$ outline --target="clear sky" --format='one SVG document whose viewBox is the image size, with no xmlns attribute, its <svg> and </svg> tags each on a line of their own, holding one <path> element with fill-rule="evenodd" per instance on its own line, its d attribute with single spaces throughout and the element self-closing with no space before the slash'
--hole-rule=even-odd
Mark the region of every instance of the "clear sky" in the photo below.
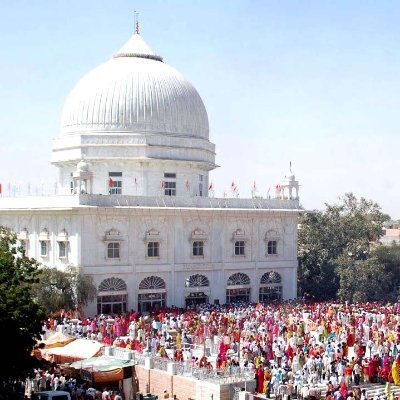
<svg viewBox="0 0 400 400">
<path fill-rule="evenodd" d="M 87 72 L 106 60 L 127 41 L 134 29 L 134 10 L 138 10 L 142 36 L 153 50 L 184 75 L 198 90 L 207 108 L 210 124 L 210 140 L 216 145 L 218 169 L 210 174 L 217 196 L 228 190 L 232 180 L 236 183 L 241 197 L 249 197 L 254 180 L 260 195 L 266 196 L 268 188 L 275 186 L 289 169 L 289 161 L 301 185 L 300 200 L 305 209 L 324 209 L 324 203 L 333 204 L 348 191 L 375 201 L 394 219 L 400 219 L 400 183 L 396 173 L 400 170 L 400 124 L 400 2 L 396 0 L 275 1 L 261 0 L 154 0 L 127 1 L 119 0 L 15 0 L 0 2 L 1 23 L 0 28 L 1 59 L 0 66 L 0 179 L 5 193 L 7 185 L 40 184 L 56 180 L 56 168 L 50 164 L 52 139 L 57 136 L 63 104 L 74 84 Z"/>
</svg>

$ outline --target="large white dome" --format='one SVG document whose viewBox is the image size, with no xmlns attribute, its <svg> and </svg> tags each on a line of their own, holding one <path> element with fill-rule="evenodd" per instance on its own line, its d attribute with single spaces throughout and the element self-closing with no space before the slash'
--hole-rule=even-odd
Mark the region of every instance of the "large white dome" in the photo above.
<svg viewBox="0 0 400 400">
<path fill-rule="evenodd" d="M 161 57 L 157 56 L 147 45 L 139 34 L 134 34 L 128 42 L 115 54 L 113 58 L 86 74 L 76 85 L 67 98 L 62 114 L 60 138 L 76 134 L 96 134 L 116 132 L 127 133 L 154 134 L 161 134 L 177 136 L 195 137 L 208 140 L 209 130 L 207 113 L 203 103 L 195 88 L 177 71 L 163 62 Z"/>
</svg>

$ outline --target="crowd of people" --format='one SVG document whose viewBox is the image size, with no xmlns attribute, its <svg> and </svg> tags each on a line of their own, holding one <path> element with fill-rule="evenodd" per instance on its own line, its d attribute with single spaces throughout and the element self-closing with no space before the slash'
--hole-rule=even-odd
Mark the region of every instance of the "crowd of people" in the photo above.
<svg viewBox="0 0 400 400">
<path fill-rule="evenodd" d="M 97 315 L 90 318 L 73 318 L 65 312 L 44 322 L 44 338 L 56 331 L 134 350 L 139 353 L 168 358 L 175 361 L 192 363 L 195 367 L 223 371 L 245 368 L 253 373 L 256 380 L 256 391 L 267 395 L 284 396 L 295 396 L 312 400 L 319 397 L 321 385 L 325 385 L 327 396 L 331 396 L 331 400 L 350 400 L 354 397 L 363 400 L 363 393 L 356 389 L 364 382 L 400 385 L 400 304 L 386 305 L 374 303 L 359 304 L 285 302 L 276 304 L 213 305 L 204 304 L 190 310 L 170 308 L 144 315 L 134 311 L 119 315 Z M 394 395 L 388 391 L 387 398 Z"/>
</svg>

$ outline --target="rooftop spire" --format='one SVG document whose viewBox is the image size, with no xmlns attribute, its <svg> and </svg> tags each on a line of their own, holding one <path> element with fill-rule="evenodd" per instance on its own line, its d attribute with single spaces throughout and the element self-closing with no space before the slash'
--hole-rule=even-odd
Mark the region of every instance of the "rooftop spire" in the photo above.
<svg viewBox="0 0 400 400">
<path fill-rule="evenodd" d="M 140 33 L 139 28 L 138 14 L 140 14 L 136 11 L 134 11 L 134 18 L 135 30 L 135 34 L 139 34 Z"/>
<path fill-rule="evenodd" d="M 159 61 L 163 61 L 162 57 L 155 54 L 151 48 L 147 45 L 142 37 L 139 33 L 139 24 L 137 16 L 139 14 L 136 10 L 134 12 L 135 32 L 127 42 L 120 48 L 118 52 L 113 55 L 113 58 L 125 57 L 129 57 L 144 58 L 151 59 Z"/>
</svg>

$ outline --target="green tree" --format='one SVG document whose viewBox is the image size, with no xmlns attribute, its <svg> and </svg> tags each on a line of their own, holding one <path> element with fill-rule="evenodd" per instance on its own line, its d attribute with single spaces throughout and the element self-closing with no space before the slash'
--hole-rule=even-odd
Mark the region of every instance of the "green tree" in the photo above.
<svg viewBox="0 0 400 400">
<path fill-rule="evenodd" d="M 324 300 L 334 298 L 338 289 L 338 278 L 334 272 L 335 246 L 332 242 L 329 232 L 326 228 L 329 224 L 329 220 L 328 216 L 321 212 L 304 213 L 300 219 L 300 227 L 298 237 L 299 261 L 298 286 L 301 295 L 310 296 L 316 299 Z"/>
<path fill-rule="evenodd" d="M 326 204 L 326 210 L 306 213 L 300 218 L 300 226 L 298 238 L 299 250 L 299 288 L 302 294 L 307 293 L 317 300 L 336 298 L 346 277 L 352 275 L 345 268 L 352 268 L 358 262 L 370 258 L 371 242 L 376 242 L 382 234 L 383 223 L 388 218 L 381 211 L 379 205 L 362 197 L 359 201 L 352 193 L 346 193 L 338 204 L 330 205 Z M 345 262 L 347 256 L 351 262 Z"/>
<path fill-rule="evenodd" d="M 378 261 L 384 265 L 384 269 L 383 274 L 385 278 L 382 282 L 382 286 L 389 301 L 395 301 L 399 300 L 400 292 L 400 245 L 395 243 L 390 244 L 392 245 L 384 245 L 375 246 L 372 252 L 372 256 L 376 257 Z"/>
<path fill-rule="evenodd" d="M 97 291 L 96 287 L 93 282 L 93 279 L 91 275 L 86 275 L 81 273 L 77 273 L 75 277 L 76 297 L 75 302 L 79 311 L 81 311 L 83 307 L 87 306 L 89 302 L 95 299 L 97 295 Z"/>
<path fill-rule="evenodd" d="M 58 270 L 57 268 L 45 267 L 40 270 L 40 274 L 38 282 L 33 285 L 31 289 L 32 295 L 37 299 L 38 303 L 42 305 L 48 314 L 61 310 L 72 311 L 79 310 L 95 297 L 96 293 L 96 289 L 93 283 L 91 276 L 80 274 L 74 267 L 70 266 L 64 271 Z"/>
<path fill-rule="evenodd" d="M 386 291 L 387 287 L 390 283 L 391 277 L 385 274 L 385 265 L 380 262 L 377 257 L 373 257 L 363 260 L 355 260 L 348 256 L 343 256 L 338 259 L 338 264 L 337 271 L 340 278 L 340 283 L 338 293 L 338 299 L 341 301 L 356 302 L 379 301 L 393 301 L 391 294 Z"/>
<path fill-rule="evenodd" d="M 46 316 L 43 309 L 33 299 L 30 294 L 29 287 L 37 281 L 38 269 L 38 263 L 33 259 L 26 258 L 24 248 L 17 246 L 16 236 L 7 228 L 0 225 L 0 323 L 2 327 L 0 331 L 0 342 L 6 344 L 12 342 L 12 353 L 0 365 L 0 383 L 3 390 L 11 381 L 25 378 L 33 369 L 41 364 L 32 354 L 38 340 L 41 340 L 42 323 Z"/>
</svg>

